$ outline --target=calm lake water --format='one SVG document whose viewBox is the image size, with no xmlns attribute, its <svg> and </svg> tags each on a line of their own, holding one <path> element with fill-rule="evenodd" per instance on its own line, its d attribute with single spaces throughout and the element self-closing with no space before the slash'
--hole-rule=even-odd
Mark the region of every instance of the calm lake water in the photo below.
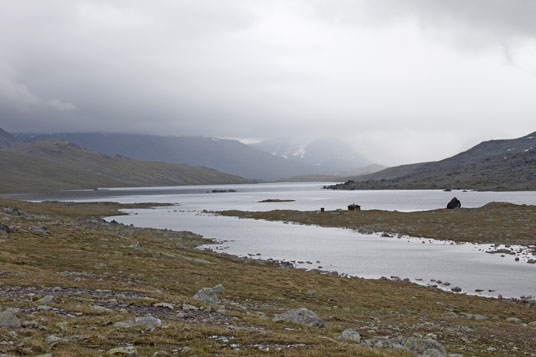
<svg viewBox="0 0 536 357">
<path fill-rule="evenodd" d="M 309 269 L 318 268 L 368 278 L 374 278 L 396 276 L 409 279 L 420 284 L 433 284 L 432 279 L 451 283 L 450 287 L 459 286 L 467 293 L 476 293 L 475 289 L 483 289 L 479 294 L 490 296 L 536 296 L 536 265 L 525 263 L 530 256 L 525 253 L 519 254 L 521 262 L 515 262 L 513 256 L 502 257 L 497 254 L 485 254 L 490 245 L 461 244 L 418 238 L 382 238 L 379 234 L 365 235 L 346 229 L 309 226 L 219 216 L 202 212 L 235 209 L 256 211 L 278 209 L 316 210 L 323 206 L 326 210 L 343 209 L 350 203 L 360 204 L 363 209 L 377 209 L 407 211 L 443 208 L 454 195 L 461 201 L 463 207 L 478 207 L 492 201 L 502 201 L 520 204 L 536 204 L 536 192 L 445 192 L 438 190 L 390 191 L 342 191 L 322 190 L 323 183 L 277 183 L 270 184 L 168 187 L 137 189 L 114 189 L 94 191 L 72 191 L 38 199 L 55 199 L 85 201 L 116 201 L 124 203 L 143 202 L 170 202 L 177 206 L 129 211 L 130 216 L 114 217 L 119 222 L 139 226 L 192 231 L 222 242 L 209 248 L 241 256 L 252 255 L 261 259 L 273 258 L 280 260 L 295 261 L 297 266 Z M 257 202 L 269 198 L 292 199 L 296 202 L 280 203 L 261 203 Z M 212 193 L 212 189 L 225 190 L 235 190 L 238 192 Z"/>
</svg>

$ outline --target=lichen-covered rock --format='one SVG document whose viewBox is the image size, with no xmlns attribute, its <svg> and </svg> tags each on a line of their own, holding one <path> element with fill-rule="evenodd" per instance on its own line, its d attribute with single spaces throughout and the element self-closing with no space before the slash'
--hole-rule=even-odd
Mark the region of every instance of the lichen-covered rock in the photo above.
<svg viewBox="0 0 536 357">
<path fill-rule="evenodd" d="M 428 338 L 423 338 L 411 337 L 407 339 L 407 340 L 404 346 L 408 352 L 414 353 L 419 355 L 432 356 L 446 356 L 446 351 L 444 347 L 438 342 L 432 339 Z"/>
<path fill-rule="evenodd" d="M 425 338 L 411 337 L 407 338 L 400 336 L 387 338 L 385 337 L 378 337 L 366 340 L 362 344 L 368 347 L 382 348 L 398 350 L 420 356 L 435 357 L 446 357 L 446 350 L 440 343 L 433 339 L 429 338 Z"/>
<path fill-rule="evenodd" d="M 360 334 L 356 331 L 351 329 L 345 329 L 341 334 L 341 339 L 352 341 L 358 343 L 360 342 L 361 338 Z"/>
<path fill-rule="evenodd" d="M 17 310 L 13 309 L 8 309 L 3 312 L 0 312 L 0 327 L 15 328 L 20 328 L 21 326 L 21 320 L 16 316 Z"/>
<path fill-rule="evenodd" d="M 276 315 L 273 319 L 274 322 L 284 321 L 286 322 L 290 322 L 309 327 L 316 327 L 325 328 L 325 325 L 321 319 L 317 314 L 310 310 L 306 308 L 299 308 L 297 309 L 293 309 L 281 314 Z"/>
<path fill-rule="evenodd" d="M 151 330 L 157 327 L 161 326 L 161 320 L 149 315 L 144 317 L 139 317 L 130 320 L 118 322 L 114 324 L 114 327 L 119 328 L 142 327 Z"/>
<path fill-rule="evenodd" d="M 114 356 L 119 355 L 133 357 L 137 356 L 137 351 L 135 347 L 133 346 L 129 346 L 125 347 L 119 347 L 111 349 L 106 353 L 109 355 Z"/>
<path fill-rule="evenodd" d="M 37 303 L 45 305 L 47 305 L 53 302 L 54 302 L 54 296 L 50 295 L 47 295 L 41 298 L 42 299 L 37 300 Z"/>
<path fill-rule="evenodd" d="M 217 305 L 219 302 L 219 300 L 214 289 L 210 288 L 202 288 L 194 294 L 194 298 L 204 303 L 212 305 Z"/>
</svg>

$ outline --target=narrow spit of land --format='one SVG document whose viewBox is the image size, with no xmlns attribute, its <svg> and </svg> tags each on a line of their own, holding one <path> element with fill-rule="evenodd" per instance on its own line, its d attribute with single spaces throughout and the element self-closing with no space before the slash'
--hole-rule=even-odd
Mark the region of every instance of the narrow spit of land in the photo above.
<svg viewBox="0 0 536 357">
<path fill-rule="evenodd" d="M 498 202 L 491 202 L 479 208 L 441 209 L 429 211 L 405 212 L 376 210 L 346 211 L 341 210 L 321 212 L 315 211 L 277 210 L 262 212 L 252 212 L 232 210 L 219 213 L 225 216 L 233 216 L 244 218 L 262 219 L 272 221 L 285 221 L 318 226 L 351 228 L 363 233 L 384 232 L 390 234 L 396 234 L 464 242 L 516 245 L 536 246 L 536 206 L 520 205 Z"/>
<path fill-rule="evenodd" d="M 533 300 L 501 300 L 456 294 L 403 282 L 338 277 L 330 274 L 292 269 L 275 261 L 257 261 L 197 250 L 196 246 L 210 241 L 192 233 L 139 228 L 103 221 L 101 217 L 123 214 L 118 210 L 140 206 L 109 203 L 32 203 L 0 199 L 0 354 L 71 356 L 127 355 L 132 356 L 191 355 L 360 356 L 404 356 L 425 353 L 429 356 L 464 355 L 527 356 L 536 350 L 536 306 Z M 295 323 L 273 321 L 276 315 L 301 307 L 314 311 L 319 318 L 306 314 L 298 322 L 320 325 L 322 320 L 326 328 L 310 327 Z M 207 288 L 194 297 L 201 288 Z"/>
</svg>

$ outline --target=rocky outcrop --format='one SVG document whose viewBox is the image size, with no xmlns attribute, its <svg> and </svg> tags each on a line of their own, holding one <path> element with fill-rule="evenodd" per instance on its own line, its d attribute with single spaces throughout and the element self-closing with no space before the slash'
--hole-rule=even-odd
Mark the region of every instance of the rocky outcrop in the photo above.
<svg viewBox="0 0 536 357">
<path fill-rule="evenodd" d="M 455 196 L 447 205 L 447 209 L 454 209 L 461 208 L 461 203 Z"/>
<path fill-rule="evenodd" d="M 317 314 L 310 310 L 306 308 L 299 308 L 297 309 L 293 309 L 281 314 L 276 315 L 273 319 L 274 322 L 281 322 L 279 321 L 289 322 L 309 327 L 314 327 L 325 328 L 325 325 L 321 319 Z"/>
</svg>

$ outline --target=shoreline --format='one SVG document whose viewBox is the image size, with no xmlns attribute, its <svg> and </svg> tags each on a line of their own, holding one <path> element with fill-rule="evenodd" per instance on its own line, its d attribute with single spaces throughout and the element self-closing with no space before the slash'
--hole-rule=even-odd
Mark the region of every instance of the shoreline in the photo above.
<svg viewBox="0 0 536 357">
<path fill-rule="evenodd" d="M 441 209 L 422 211 L 405 212 L 377 210 L 346 211 L 342 210 L 328 211 L 306 211 L 288 210 L 254 211 L 226 210 L 217 212 L 218 215 L 250 219 L 258 219 L 272 221 L 290 222 L 299 224 L 352 229 L 363 234 L 370 234 L 374 233 L 395 236 L 421 237 L 425 239 L 430 239 L 463 243 L 470 243 L 504 245 L 517 245 L 527 247 L 536 255 L 536 239 L 529 233 L 536 231 L 536 206 L 514 204 L 498 202 L 492 202 L 478 208 Z"/>
</svg>

